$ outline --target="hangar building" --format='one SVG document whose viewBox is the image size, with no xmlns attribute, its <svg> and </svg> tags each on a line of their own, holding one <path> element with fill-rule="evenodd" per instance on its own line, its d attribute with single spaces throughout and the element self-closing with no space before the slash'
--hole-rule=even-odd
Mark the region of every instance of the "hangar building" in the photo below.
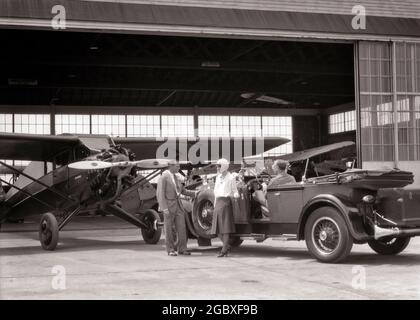
<svg viewBox="0 0 420 320">
<path fill-rule="evenodd" d="M 414 171 L 416 178 L 415 185 L 420 186 L 420 45 L 420 2 L 416 0 L 366 0 L 362 2 L 347 0 L 252 0 L 122 0 L 118 1 L 106 0 L 5 0 L 0 2 L 0 34 L 3 44 L 0 53 L 0 131 L 43 134 L 76 133 L 103 133 L 122 136 L 283 136 L 291 139 L 290 143 L 271 152 L 277 154 L 300 150 L 339 141 L 352 140 L 356 142 L 358 165 L 368 169 L 389 166 Z"/>
</svg>

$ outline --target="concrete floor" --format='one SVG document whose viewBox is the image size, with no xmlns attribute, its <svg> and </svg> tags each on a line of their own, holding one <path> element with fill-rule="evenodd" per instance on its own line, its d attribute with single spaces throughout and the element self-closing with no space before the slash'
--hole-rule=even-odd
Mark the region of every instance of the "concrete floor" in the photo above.
<svg viewBox="0 0 420 320">
<path fill-rule="evenodd" d="M 3 225 L 0 235 L 0 299 L 224 299 L 420 299 L 420 238 L 414 238 L 407 249 L 400 256 L 386 257 L 377 255 L 366 245 L 355 245 L 347 262 L 337 265 L 322 264 L 316 261 L 309 255 L 304 242 L 271 240 L 258 244 L 253 241 L 246 241 L 227 258 L 216 258 L 221 243 L 214 240 L 214 247 L 200 248 L 193 239 L 188 243 L 193 256 L 168 257 L 164 249 L 164 240 L 156 245 L 147 245 L 142 241 L 138 230 L 111 217 L 80 218 L 67 226 L 60 234 L 60 244 L 55 252 L 42 251 L 37 238 L 37 224 Z M 59 278 L 52 272 L 58 269 L 61 275 L 65 271 L 65 278 Z"/>
</svg>

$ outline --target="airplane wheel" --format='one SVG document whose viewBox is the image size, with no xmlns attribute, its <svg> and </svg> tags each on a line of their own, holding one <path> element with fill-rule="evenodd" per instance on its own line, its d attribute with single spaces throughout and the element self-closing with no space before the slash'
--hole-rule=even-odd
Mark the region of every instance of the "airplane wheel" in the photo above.
<svg viewBox="0 0 420 320">
<path fill-rule="evenodd" d="M 334 208 L 330 207 L 322 207 L 315 210 L 309 217 L 305 225 L 305 239 L 307 247 L 311 254 L 319 261 L 329 263 L 336 263 L 345 259 L 350 253 L 353 243 L 353 239 L 348 229 L 345 221 L 338 211 Z"/>
<path fill-rule="evenodd" d="M 212 223 L 213 219 L 214 201 L 214 194 L 213 190 L 208 189 L 200 192 L 194 201 L 192 215 L 192 220 L 196 233 L 201 237 L 207 239 L 214 238 L 211 234 Z"/>
<path fill-rule="evenodd" d="M 377 253 L 383 255 L 394 255 L 398 254 L 404 250 L 408 245 L 410 241 L 411 237 L 403 237 L 399 238 L 386 238 L 379 240 L 369 240 L 368 243 L 369 247 Z"/>
<path fill-rule="evenodd" d="M 44 213 L 41 218 L 39 230 L 39 238 L 41 243 L 42 249 L 52 251 L 57 247 L 59 235 L 59 231 L 58 224 L 56 217 L 51 213 Z"/>
<path fill-rule="evenodd" d="M 147 224 L 150 227 L 147 229 L 141 229 L 141 233 L 144 240 L 147 244 L 157 244 L 159 241 L 161 236 L 162 228 L 158 226 L 157 227 L 157 223 L 161 221 L 159 214 L 154 210 L 152 209 L 148 209 L 144 214 L 143 218 L 143 222 Z"/>
</svg>

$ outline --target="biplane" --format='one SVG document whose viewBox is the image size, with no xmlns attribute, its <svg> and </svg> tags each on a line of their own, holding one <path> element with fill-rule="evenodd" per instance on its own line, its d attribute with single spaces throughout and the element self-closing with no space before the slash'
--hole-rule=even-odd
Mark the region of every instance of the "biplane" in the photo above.
<svg viewBox="0 0 420 320">
<path fill-rule="evenodd" d="M 10 219 L 22 219 L 31 215 L 41 215 L 39 227 L 39 239 L 44 250 L 54 250 L 57 246 L 60 232 L 76 215 L 86 212 L 112 214 L 140 228 L 144 241 L 150 244 L 156 244 L 160 239 L 162 222 L 159 214 L 155 194 L 155 188 L 151 182 L 167 165 L 169 158 L 155 159 L 159 149 L 169 138 L 123 138 L 104 135 L 40 135 L 0 133 L 0 159 L 11 160 L 27 160 L 31 161 L 24 169 L 15 167 L 1 160 L 2 172 L 8 172 L 18 176 L 16 181 L 0 180 L 9 189 L 0 208 L 0 223 Z M 209 146 L 229 146 L 231 160 L 235 160 L 236 155 L 249 156 L 261 150 L 261 142 L 254 138 L 214 138 Z M 188 169 L 201 164 L 188 162 L 188 152 L 200 144 L 201 138 L 170 138 L 174 140 L 168 146 L 167 155 L 173 155 L 184 163 L 184 168 Z M 262 145 L 263 152 L 269 150 L 289 141 L 283 138 L 265 138 Z M 213 160 L 220 155 L 207 150 L 203 162 Z M 147 170 L 147 174 L 141 174 L 141 170 Z M 238 152 L 238 142 L 242 152 Z"/>
</svg>

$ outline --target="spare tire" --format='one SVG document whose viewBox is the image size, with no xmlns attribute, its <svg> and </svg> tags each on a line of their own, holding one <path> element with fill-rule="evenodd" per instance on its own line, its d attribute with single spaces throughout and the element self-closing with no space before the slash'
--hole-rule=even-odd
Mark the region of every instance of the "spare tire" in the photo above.
<svg viewBox="0 0 420 320">
<path fill-rule="evenodd" d="M 209 189 L 205 189 L 198 194 L 194 201 L 192 213 L 192 220 L 194 227 L 195 231 L 200 237 L 208 239 L 215 237 L 211 233 L 212 224 L 213 218 L 214 202 L 215 198 L 213 190 Z"/>
</svg>

